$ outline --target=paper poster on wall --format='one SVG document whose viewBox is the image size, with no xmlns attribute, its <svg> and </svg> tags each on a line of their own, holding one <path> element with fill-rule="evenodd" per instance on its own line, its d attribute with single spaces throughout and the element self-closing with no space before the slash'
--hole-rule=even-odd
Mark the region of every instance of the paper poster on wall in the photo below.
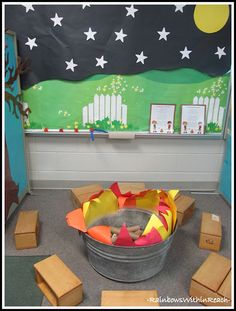
<svg viewBox="0 0 236 311">
<path fill-rule="evenodd" d="M 177 107 L 173 104 L 151 104 L 150 123 L 150 133 L 167 134 L 172 134 L 174 131 L 174 127 L 175 107 Z"/>
<path fill-rule="evenodd" d="M 206 106 L 204 105 L 182 105 L 181 116 L 181 134 L 204 134 L 205 132 L 204 127 L 205 129 L 205 116 Z"/>
</svg>

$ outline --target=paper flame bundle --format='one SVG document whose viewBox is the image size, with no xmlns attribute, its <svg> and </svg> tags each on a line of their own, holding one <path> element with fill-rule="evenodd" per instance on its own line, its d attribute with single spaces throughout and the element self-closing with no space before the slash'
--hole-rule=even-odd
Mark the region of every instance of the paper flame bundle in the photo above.
<svg viewBox="0 0 236 311">
<path fill-rule="evenodd" d="M 160 190 L 145 190 L 135 194 L 128 192 L 122 194 L 119 187 L 118 183 L 113 183 L 109 189 L 103 190 L 92 196 L 89 201 L 83 203 L 82 207 L 69 212 L 66 216 L 68 226 L 72 227 L 82 232 L 86 233 L 98 241 L 107 244 L 121 246 L 144 246 L 162 242 L 168 238 L 175 228 L 177 217 L 177 211 L 174 199 L 178 192 L 178 190 L 172 190 L 168 191 Z M 141 236 L 137 240 L 133 241 L 125 224 L 122 225 L 118 236 L 114 244 L 112 243 L 111 236 L 111 228 L 108 226 L 90 226 L 94 221 L 110 214 L 118 211 L 123 208 L 135 208 L 145 209 L 153 212 L 143 231 Z"/>
</svg>

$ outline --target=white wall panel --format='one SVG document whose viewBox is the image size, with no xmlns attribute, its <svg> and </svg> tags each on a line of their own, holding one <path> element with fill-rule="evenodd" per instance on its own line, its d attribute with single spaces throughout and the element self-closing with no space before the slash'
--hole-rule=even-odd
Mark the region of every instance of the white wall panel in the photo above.
<svg viewBox="0 0 236 311">
<path fill-rule="evenodd" d="M 26 137 L 26 147 L 30 170 L 29 174 L 32 181 L 61 181 L 65 180 L 78 181 L 112 181 L 116 180 L 129 181 L 144 181 L 157 182 L 161 181 L 170 182 L 218 182 L 224 151 L 224 140 L 218 140 L 150 139 L 138 139 L 126 141 L 112 141 L 106 138 L 96 138 L 92 143 L 88 137 Z"/>
<path fill-rule="evenodd" d="M 127 175 L 127 172 L 92 172 L 70 171 L 31 171 L 31 176 L 32 180 L 54 180 L 91 181 L 102 181 L 100 180 L 109 181 L 115 180 L 122 181 L 141 181 L 148 182 L 146 181 L 155 182 L 163 181 L 166 182 L 176 182 L 180 181 L 179 172 L 143 172 L 141 175 L 140 172 L 129 172 Z M 212 173 L 196 172 L 194 175 L 194 182 L 195 182 L 211 182 L 219 179 L 219 173 Z M 181 173 L 181 181 L 193 181 L 192 173 L 188 172 Z M 113 177 L 116 176 L 116 179 Z"/>
<path fill-rule="evenodd" d="M 84 153 L 105 152 L 123 153 L 121 152 L 130 153 L 139 153 L 154 152 L 164 154 L 209 154 L 224 153 L 224 140 L 202 140 L 180 139 L 147 139 L 121 140 L 116 141 L 103 138 L 95 138 L 94 142 L 90 141 L 90 137 L 68 137 L 64 138 L 60 137 L 27 137 L 28 148 L 30 152 L 64 152 L 66 153 L 71 152 Z"/>
<path fill-rule="evenodd" d="M 180 173 L 185 172 L 206 172 L 204 171 L 213 172 L 219 170 L 221 156 L 216 154 L 213 159 L 206 154 L 191 155 L 187 154 L 179 154 L 178 156 L 169 154 L 147 153 L 143 154 L 127 153 L 63 153 L 46 152 L 42 153 L 32 153 L 30 159 L 30 165 L 36 170 L 52 170 L 59 171 L 57 170 L 96 171 L 111 171 L 115 172 L 124 171 L 130 172 L 134 171 L 145 172 L 161 172 L 176 171 Z"/>
</svg>

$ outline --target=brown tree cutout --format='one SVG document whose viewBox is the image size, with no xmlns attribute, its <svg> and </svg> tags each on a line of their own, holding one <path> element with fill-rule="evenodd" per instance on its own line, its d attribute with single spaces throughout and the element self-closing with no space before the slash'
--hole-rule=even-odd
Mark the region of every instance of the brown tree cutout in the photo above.
<svg viewBox="0 0 236 311">
<path fill-rule="evenodd" d="M 5 100 L 7 103 L 9 107 L 10 112 L 18 119 L 19 117 L 17 113 L 17 107 L 22 115 L 25 116 L 32 111 L 27 111 L 27 112 L 23 110 L 23 106 L 21 102 L 21 97 L 18 93 L 18 95 L 14 95 L 10 92 L 14 92 L 14 88 L 13 84 L 17 80 L 20 74 L 23 74 L 28 71 L 29 67 L 29 61 L 22 62 L 20 58 L 16 59 L 18 64 L 15 70 L 13 66 L 9 66 L 9 53 L 6 53 L 5 64 Z"/>
</svg>

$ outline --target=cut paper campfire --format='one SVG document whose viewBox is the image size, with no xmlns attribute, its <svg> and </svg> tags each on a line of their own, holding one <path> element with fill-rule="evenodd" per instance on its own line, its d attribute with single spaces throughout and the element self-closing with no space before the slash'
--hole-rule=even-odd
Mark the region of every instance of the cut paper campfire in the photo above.
<svg viewBox="0 0 236 311">
<path fill-rule="evenodd" d="M 107 189 L 103 190 L 98 193 L 91 196 L 89 200 L 83 203 L 81 208 L 76 209 L 70 212 L 66 215 L 66 219 L 68 226 L 87 234 L 92 238 L 102 243 L 117 246 L 140 247 L 163 242 L 171 235 L 175 228 L 177 220 L 177 211 L 174 199 L 178 196 L 179 190 L 171 190 L 167 191 L 161 190 L 145 190 L 135 194 L 130 192 L 125 193 L 121 193 L 118 183 L 116 182 Z M 110 214 L 116 213 L 125 208 L 132 210 L 132 208 L 150 211 L 150 217 L 146 224 L 143 228 L 138 224 L 128 227 L 124 222 L 120 228 L 111 226 L 101 225 L 93 225 L 94 222 Z"/>
</svg>

